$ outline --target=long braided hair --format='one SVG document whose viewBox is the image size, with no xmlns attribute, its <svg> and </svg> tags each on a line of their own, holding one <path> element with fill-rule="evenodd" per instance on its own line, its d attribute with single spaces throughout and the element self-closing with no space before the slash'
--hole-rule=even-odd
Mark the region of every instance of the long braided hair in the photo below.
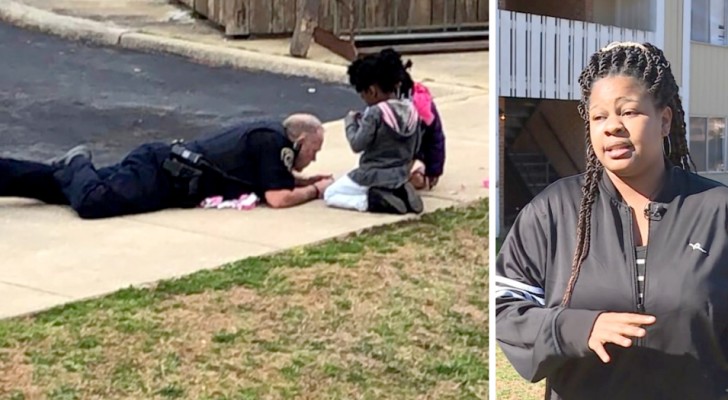
<svg viewBox="0 0 728 400">
<path fill-rule="evenodd" d="M 582 189 L 582 195 L 577 226 L 577 243 L 572 264 L 572 270 L 562 302 L 562 306 L 568 306 L 571 300 L 571 296 L 583 262 L 590 250 L 590 240 L 592 207 L 598 195 L 598 185 L 603 173 L 603 167 L 596 155 L 591 142 L 588 109 L 588 102 L 593 85 L 597 80 L 609 76 L 631 76 L 643 84 L 658 108 L 670 107 L 673 113 L 669 135 L 664 140 L 663 145 L 668 158 L 673 164 L 689 171 L 696 169 L 688 150 L 684 112 L 678 91 L 678 87 L 669 63 L 660 49 L 649 43 L 644 44 L 624 42 L 611 44 L 592 55 L 587 66 L 582 72 L 579 78 L 582 96 L 578 109 L 585 124 L 586 162 L 585 180 Z"/>
</svg>

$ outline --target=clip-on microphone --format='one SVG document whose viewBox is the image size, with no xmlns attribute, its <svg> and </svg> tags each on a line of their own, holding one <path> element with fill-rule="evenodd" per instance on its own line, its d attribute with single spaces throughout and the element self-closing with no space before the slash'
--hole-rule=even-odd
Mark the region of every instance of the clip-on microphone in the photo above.
<svg viewBox="0 0 728 400">
<path fill-rule="evenodd" d="M 648 203 L 644 209 L 644 216 L 647 220 L 654 221 L 660 221 L 665 213 L 666 209 L 662 204 L 654 203 Z"/>
</svg>

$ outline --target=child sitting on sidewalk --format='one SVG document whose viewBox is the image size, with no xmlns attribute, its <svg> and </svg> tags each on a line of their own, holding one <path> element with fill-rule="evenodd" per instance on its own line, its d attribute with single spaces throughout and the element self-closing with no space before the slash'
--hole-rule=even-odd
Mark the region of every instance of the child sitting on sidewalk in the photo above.
<svg viewBox="0 0 728 400">
<path fill-rule="evenodd" d="M 442 122 L 429 89 L 423 84 L 419 82 L 415 83 L 407 71 L 412 67 L 412 62 L 408 61 L 404 66 L 404 71 L 401 81 L 400 93 L 402 97 L 412 100 L 419 115 L 423 129 L 421 146 L 415 157 L 410 173 L 410 181 L 416 189 L 432 189 L 438 182 L 444 171 L 445 157 L 445 139 Z M 394 52 L 393 50 L 387 49 L 382 52 Z"/>
<path fill-rule="evenodd" d="M 336 181 L 324 192 L 324 200 L 328 206 L 362 211 L 404 214 L 408 212 L 421 213 L 423 209 L 422 200 L 409 180 L 413 160 L 419 149 L 421 138 L 420 119 L 411 99 L 401 97 L 399 91 L 403 77 L 409 76 L 399 54 L 393 51 L 384 51 L 355 61 L 347 68 L 351 83 L 367 105 L 363 113 L 351 112 L 345 118 L 346 136 L 353 151 L 361 154 L 358 167 Z"/>
<path fill-rule="evenodd" d="M 420 83 L 415 83 L 411 97 L 420 117 L 423 131 L 420 151 L 416 154 L 411 171 L 410 181 L 416 189 L 433 189 L 438 182 L 444 171 L 445 157 L 445 137 L 441 119 L 431 95 L 427 87 Z"/>
</svg>

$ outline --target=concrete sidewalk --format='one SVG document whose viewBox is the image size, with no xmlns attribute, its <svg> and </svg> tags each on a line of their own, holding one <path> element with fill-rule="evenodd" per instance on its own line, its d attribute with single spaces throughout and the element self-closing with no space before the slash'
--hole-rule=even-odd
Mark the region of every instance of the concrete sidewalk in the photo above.
<svg viewBox="0 0 728 400">
<path fill-rule="evenodd" d="M 403 217 L 375 215 L 329 209 L 319 201 L 289 210 L 256 209 L 251 211 L 210 210 L 173 210 L 144 215 L 97 221 L 81 221 L 66 208 L 46 206 L 20 199 L 0 199 L 0 254 L 4 254 L 0 268 L 0 318 L 24 314 L 67 302 L 100 295 L 131 285 L 138 285 L 178 276 L 244 258 L 307 244 L 397 220 Z M 186 19 L 181 9 L 161 0 L 131 0 L 112 2 L 58 0 L 51 3 L 44 0 L 26 0 L 22 2 L 0 0 L 0 18 L 20 26 L 30 27 L 72 38 L 94 40 L 103 44 L 183 54 L 205 63 L 255 69 L 267 66 L 275 72 L 309 76 L 330 81 L 344 79 L 345 62 L 315 46 L 308 61 L 287 57 L 287 40 L 261 41 L 228 41 L 216 30 L 199 21 Z M 424 193 L 426 211 L 471 201 L 488 195 L 482 183 L 488 176 L 488 146 L 487 53 L 413 56 L 415 77 L 428 83 L 435 93 L 447 136 L 448 159 L 445 174 L 435 191 Z M 342 121 L 327 124 L 327 140 L 317 163 L 309 172 L 331 172 L 340 177 L 358 162 L 345 141 Z"/>
</svg>

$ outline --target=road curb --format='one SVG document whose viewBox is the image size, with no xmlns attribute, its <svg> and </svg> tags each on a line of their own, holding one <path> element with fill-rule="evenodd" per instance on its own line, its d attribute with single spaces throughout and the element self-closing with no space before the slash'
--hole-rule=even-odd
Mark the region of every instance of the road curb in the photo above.
<svg viewBox="0 0 728 400">
<path fill-rule="evenodd" d="M 148 52 L 158 52 L 178 55 L 208 65 L 267 72 L 290 76 L 299 76 L 312 78 L 331 83 L 347 83 L 346 67 L 330 64 L 321 63 L 304 59 L 298 59 L 261 53 L 242 49 L 230 48 L 144 33 L 136 32 L 130 32 L 122 34 L 119 45 L 124 48 Z"/>
<path fill-rule="evenodd" d="M 0 19 L 18 27 L 34 29 L 46 33 L 57 35 L 69 39 L 87 41 L 107 45 L 117 45 L 121 36 L 129 30 L 82 18 L 61 15 L 33 7 L 11 0 L 0 0 Z"/>
<path fill-rule="evenodd" d="M 178 55 L 206 65 L 269 72 L 284 75 L 310 78 L 329 83 L 347 84 L 346 66 L 284 56 L 267 54 L 243 49 L 232 48 L 151 34 L 128 28 L 77 17 L 63 15 L 24 4 L 16 0 L 0 0 L 0 20 L 22 28 L 31 29 L 73 40 L 85 41 L 107 46 L 112 46 L 149 53 L 152 52 Z M 425 84 L 429 87 L 435 97 L 441 97 L 464 93 L 482 92 L 482 88 L 426 80 Z"/>
</svg>

